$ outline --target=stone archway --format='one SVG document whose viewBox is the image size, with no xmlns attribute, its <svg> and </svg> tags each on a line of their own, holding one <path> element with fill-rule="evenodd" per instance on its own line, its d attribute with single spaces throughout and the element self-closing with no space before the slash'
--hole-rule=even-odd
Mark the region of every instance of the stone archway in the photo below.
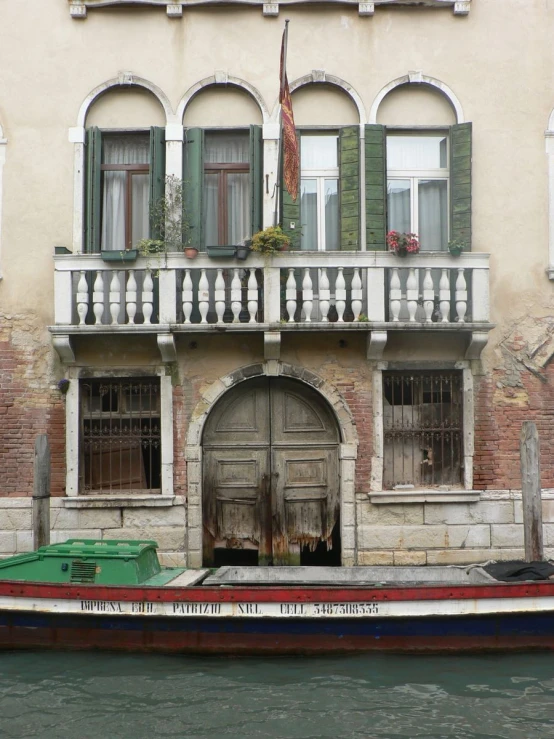
<svg viewBox="0 0 554 739">
<path fill-rule="evenodd" d="M 338 437 L 337 449 L 339 478 L 341 565 L 355 565 L 355 510 L 354 477 L 358 440 L 354 422 L 347 405 L 335 388 L 313 373 L 305 369 L 275 361 L 269 361 L 265 363 L 242 368 L 214 382 L 203 394 L 202 400 L 194 410 L 188 431 L 185 452 L 187 464 L 187 565 L 198 567 L 202 565 L 203 517 L 203 433 L 211 413 L 214 409 L 218 400 L 224 396 L 228 390 L 254 377 L 279 377 L 296 379 L 299 385 L 303 384 L 313 389 L 336 422 Z"/>
</svg>

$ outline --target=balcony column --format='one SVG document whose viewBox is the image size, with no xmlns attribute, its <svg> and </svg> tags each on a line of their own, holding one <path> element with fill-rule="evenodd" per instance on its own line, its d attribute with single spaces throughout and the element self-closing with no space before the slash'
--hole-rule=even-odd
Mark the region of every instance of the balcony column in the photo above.
<svg viewBox="0 0 554 739">
<path fill-rule="evenodd" d="M 280 274 L 280 268 L 266 266 L 264 269 L 264 323 L 279 323 L 281 316 Z"/>
<path fill-rule="evenodd" d="M 278 184 L 277 180 L 279 140 L 280 127 L 278 123 L 264 123 L 263 126 L 263 198 L 263 226 L 266 227 L 274 224 L 276 204 L 279 193 L 277 192 Z"/>
</svg>

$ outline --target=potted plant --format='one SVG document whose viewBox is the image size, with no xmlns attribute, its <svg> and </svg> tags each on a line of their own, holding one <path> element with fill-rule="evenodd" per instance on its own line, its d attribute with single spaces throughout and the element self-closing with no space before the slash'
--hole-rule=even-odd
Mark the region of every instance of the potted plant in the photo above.
<svg viewBox="0 0 554 739">
<path fill-rule="evenodd" d="M 176 252 L 191 249 L 195 253 L 186 254 L 191 258 L 197 254 L 198 250 L 189 244 L 189 225 L 183 213 L 183 184 L 181 180 L 173 176 L 167 176 L 166 181 L 165 194 L 150 206 L 150 226 L 152 237 L 140 240 L 137 244 L 137 248 L 141 256 L 149 257 L 156 254 L 159 258 L 169 252 Z"/>
<path fill-rule="evenodd" d="M 290 245 L 290 239 L 282 230 L 280 226 L 270 226 L 256 233 L 252 238 L 251 249 L 255 252 L 272 255 L 277 252 L 289 250 Z"/>
<path fill-rule="evenodd" d="M 403 233 L 392 230 L 387 233 L 386 240 L 389 251 L 396 253 L 399 257 L 404 257 L 410 254 L 417 254 L 420 250 L 420 246 L 417 234 L 413 233 Z"/>
<path fill-rule="evenodd" d="M 252 239 L 249 239 L 240 244 L 236 247 L 235 256 L 237 260 L 245 260 L 248 256 L 251 250 Z"/>
<path fill-rule="evenodd" d="M 467 249 L 467 243 L 462 239 L 454 238 L 456 239 L 451 239 L 448 243 L 448 249 L 449 253 L 453 256 L 459 256 L 463 251 Z"/>
</svg>

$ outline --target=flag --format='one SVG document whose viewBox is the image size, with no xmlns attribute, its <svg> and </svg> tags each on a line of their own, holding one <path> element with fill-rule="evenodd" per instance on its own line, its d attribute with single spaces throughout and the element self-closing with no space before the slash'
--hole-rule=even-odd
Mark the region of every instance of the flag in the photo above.
<svg viewBox="0 0 554 739">
<path fill-rule="evenodd" d="M 299 170 L 299 151 L 294 122 L 291 98 L 286 71 L 286 53 L 287 27 L 285 27 L 282 40 L 280 63 L 280 83 L 279 102 L 281 106 L 282 153 L 283 159 L 282 171 L 284 184 L 294 202 L 297 198 Z"/>
</svg>

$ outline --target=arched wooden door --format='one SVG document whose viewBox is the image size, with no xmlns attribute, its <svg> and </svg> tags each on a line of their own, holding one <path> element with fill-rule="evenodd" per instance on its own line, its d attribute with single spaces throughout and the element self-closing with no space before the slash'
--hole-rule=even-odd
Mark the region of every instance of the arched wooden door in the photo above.
<svg viewBox="0 0 554 739">
<path fill-rule="evenodd" d="M 340 505 L 338 461 L 339 434 L 336 423 L 327 405 L 314 390 L 298 382 L 281 378 L 261 377 L 244 383 L 231 390 L 219 401 L 210 415 L 203 437 L 203 562 L 205 566 L 227 564 L 301 564 L 316 549 L 326 551 L 334 547 L 334 559 L 340 564 L 340 546 L 337 535 Z"/>
</svg>

